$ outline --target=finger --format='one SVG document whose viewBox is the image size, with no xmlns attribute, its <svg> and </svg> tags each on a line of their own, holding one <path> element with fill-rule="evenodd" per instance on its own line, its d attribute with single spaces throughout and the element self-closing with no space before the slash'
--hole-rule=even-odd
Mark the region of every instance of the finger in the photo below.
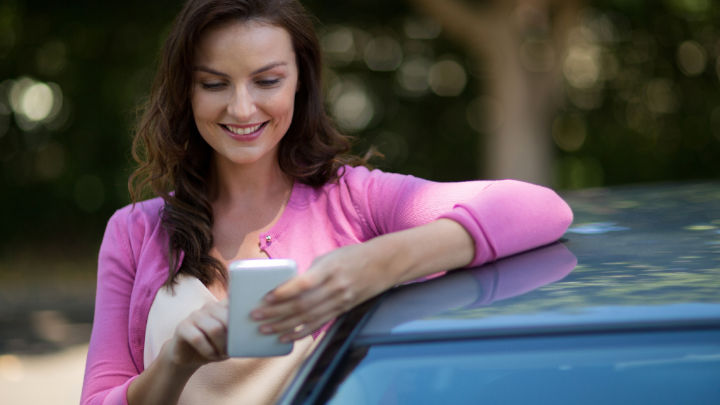
<svg viewBox="0 0 720 405">
<path fill-rule="evenodd" d="M 318 330 L 324 325 L 331 321 L 334 317 L 329 318 L 321 320 L 317 320 L 311 323 L 306 324 L 290 333 L 281 334 L 279 338 L 280 341 L 285 343 L 301 339 L 313 333 Z"/>
<path fill-rule="evenodd" d="M 269 304 L 265 304 L 251 311 L 250 315 L 253 320 L 260 321 L 264 321 L 282 318 L 286 318 L 309 311 L 328 299 L 329 289 L 322 285 L 307 291 L 302 294 L 292 299 L 282 301 L 277 303 Z"/>
<path fill-rule="evenodd" d="M 206 316 L 199 316 L 194 319 L 195 326 L 204 334 L 208 342 L 213 348 L 215 357 L 222 357 L 225 353 L 227 331 L 225 325 L 219 320 L 211 316 L 204 315 Z"/>
<path fill-rule="evenodd" d="M 203 358 L 208 359 L 214 359 L 216 356 L 216 351 L 212 344 L 211 345 L 204 333 L 199 329 L 190 321 L 184 321 L 178 325 L 177 332 L 176 331 L 178 338 Z"/>
<path fill-rule="evenodd" d="M 259 329 L 261 333 L 270 334 L 274 333 L 279 334 L 294 332 L 296 328 L 305 325 L 317 323 L 321 324 L 333 318 L 342 312 L 343 305 L 340 297 L 326 297 L 313 303 L 305 304 L 307 308 L 305 310 L 296 312 L 284 318 L 265 324 L 261 325 Z"/>
<path fill-rule="evenodd" d="M 222 323 L 225 328 L 227 328 L 227 324 L 229 317 L 229 308 L 227 302 L 217 302 L 205 305 L 202 310 L 215 319 Z"/>
<path fill-rule="evenodd" d="M 307 291 L 316 288 L 324 282 L 327 277 L 322 272 L 312 271 L 308 271 L 301 275 L 297 276 L 275 288 L 266 295 L 263 300 L 269 303 L 282 302 L 294 298 Z"/>
</svg>

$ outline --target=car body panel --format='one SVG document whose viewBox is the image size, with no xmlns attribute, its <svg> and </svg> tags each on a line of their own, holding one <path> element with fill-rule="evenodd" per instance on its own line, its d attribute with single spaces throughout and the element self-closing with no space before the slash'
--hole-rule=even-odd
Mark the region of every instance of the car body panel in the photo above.
<svg viewBox="0 0 720 405">
<path fill-rule="evenodd" d="M 397 288 L 346 314 L 334 324 L 316 352 L 305 363 L 281 403 L 353 403 L 352 398 L 377 392 L 390 397 L 377 397 L 364 403 L 413 403 L 416 395 L 427 395 L 425 403 L 435 403 L 431 395 L 473 389 L 472 381 L 466 381 L 464 372 L 475 376 L 485 395 L 507 393 L 503 401 L 497 397 L 488 403 L 578 403 L 581 392 L 554 395 L 556 402 L 507 392 L 512 382 L 561 390 L 563 378 L 580 384 L 593 396 L 582 403 L 618 402 L 621 398 L 607 395 L 583 378 L 596 379 L 610 388 L 626 392 L 632 403 L 720 403 L 720 376 L 720 182 L 692 184 L 663 184 L 583 190 L 564 195 L 574 211 L 575 221 L 560 242 L 471 269 L 455 270 L 441 276 Z M 513 375 L 502 384 L 495 384 L 497 375 Z M 447 391 L 433 386 L 443 381 L 449 385 Z M 507 363 L 518 367 L 492 368 Z M 398 392 L 411 386 L 416 392 Z M 454 397 L 452 403 L 467 403 Z M 623 371 L 642 370 L 635 375 Z"/>
</svg>

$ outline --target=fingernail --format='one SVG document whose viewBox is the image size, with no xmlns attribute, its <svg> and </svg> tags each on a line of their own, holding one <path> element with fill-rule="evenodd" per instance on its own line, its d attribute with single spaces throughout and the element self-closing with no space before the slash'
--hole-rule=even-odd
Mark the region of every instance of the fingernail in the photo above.
<svg viewBox="0 0 720 405">
<path fill-rule="evenodd" d="M 288 336 L 284 336 L 280 338 L 280 342 L 283 343 L 287 343 L 291 341 L 291 338 Z"/>
<path fill-rule="evenodd" d="M 260 320 L 264 318 L 264 314 L 260 311 L 255 311 L 251 312 L 251 317 L 255 320 Z"/>
<path fill-rule="evenodd" d="M 275 301 L 275 298 L 270 294 L 264 296 L 263 300 L 269 303 L 271 303 Z"/>
<path fill-rule="evenodd" d="M 264 326 L 261 326 L 259 330 L 260 330 L 261 333 L 265 333 L 265 334 L 273 332 L 271 327 L 267 325 L 262 325 Z"/>
</svg>

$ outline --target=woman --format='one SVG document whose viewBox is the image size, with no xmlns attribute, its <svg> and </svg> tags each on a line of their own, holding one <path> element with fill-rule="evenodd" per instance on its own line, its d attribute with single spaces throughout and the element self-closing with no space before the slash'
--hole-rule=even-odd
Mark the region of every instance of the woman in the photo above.
<svg viewBox="0 0 720 405">
<path fill-rule="evenodd" d="M 360 159 L 348 156 L 349 142 L 332 128 L 324 112 L 320 91 L 320 53 L 310 20 L 296 0 L 190 0 L 185 4 L 165 44 L 156 81 L 134 144 L 140 165 L 133 175 L 132 199 L 148 184 L 158 197 L 123 208 L 110 219 L 100 251 L 95 315 L 81 403 L 272 403 L 312 344 L 312 333 L 344 311 L 393 286 L 446 269 L 478 264 L 557 240 L 573 219 L 569 208 L 552 190 L 515 181 L 440 183 L 358 167 Z M 252 313 L 261 333 L 276 334 L 280 340 L 296 341 L 292 355 L 267 359 L 228 359 L 226 354 L 227 292 L 227 264 L 236 258 L 295 258 L 301 274 L 272 291 Z"/>
</svg>

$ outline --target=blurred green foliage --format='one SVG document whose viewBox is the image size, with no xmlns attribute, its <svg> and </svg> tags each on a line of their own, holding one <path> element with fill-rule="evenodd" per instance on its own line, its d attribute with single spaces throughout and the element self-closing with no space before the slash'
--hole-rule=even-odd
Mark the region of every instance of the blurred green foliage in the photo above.
<svg viewBox="0 0 720 405">
<path fill-rule="evenodd" d="M 0 245 L 5 247 L 0 254 L 12 255 L 16 246 L 56 245 L 62 249 L 98 244 L 106 219 L 119 207 L 129 202 L 126 181 L 132 166 L 129 149 L 138 107 L 149 90 L 158 49 L 181 2 L 164 0 L 111 2 L 30 0 L 4 0 L 0 5 L 0 185 L 3 191 Z M 720 170 L 720 3 L 709 0 L 591 0 L 583 13 L 583 26 L 595 32 L 584 46 L 603 70 L 594 80 L 567 85 L 567 100 L 548 130 L 556 145 L 556 188 L 571 188 L 645 181 L 715 178 Z M 360 90 L 365 103 L 348 104 L 366 119 L 345 125 L 342 129 L 358 137 L 358 153 L 375 144 L 386 156 L 379 167 L 438 180 L 476 179 L 482 139 L 487 135 L 468 112 L 482 85 L 470 72 L 458 96 L 441 96 L 434 89 L 406 90 L 397 66 L 368 69 L 368 56 L 359 50 L 345 61 L 340 53 L 328 60 L 327 88 L 330 101 L 338 101 L 349 90 Z M 431 61 L 450 59 L 472 73 L 465 51 L 440 33 L 407 40 L 414 23 L 432 32 L 433 26 L 404 1 L 354 0 L 339 2 L 308 0 L 303 3 L 317 16 L 320 36 L 351 30 L 359 48 L 379 37 L 390 39 L 376 46 L 392 46 L 392 40 L 402 44 L 406 56 L 415 51 Z M 25 116 L 15 110 L 28 107 Z M 52 103 L 44 105 L 50 93 Z"/>
</svg>

